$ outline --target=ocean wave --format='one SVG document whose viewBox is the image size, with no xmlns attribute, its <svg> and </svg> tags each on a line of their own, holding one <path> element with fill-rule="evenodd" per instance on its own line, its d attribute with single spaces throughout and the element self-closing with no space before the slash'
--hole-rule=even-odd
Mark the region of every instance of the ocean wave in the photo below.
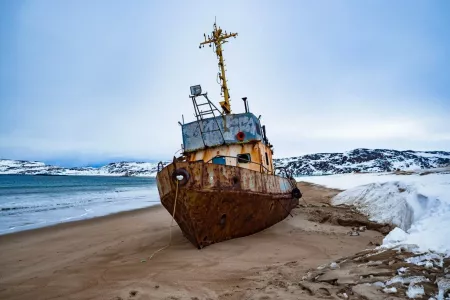
<svg viewBox="0 0 450 300">
<path fill-rule="evenodd" d="M 155 180 L 151 181 L 144 185 L 134 180 L 126 180 L 135 184 L 117 184 L 117 178 L 91 178 L 84 180 L 86 184 L 80 184 L 80 179 L 72 177 L 50 178 L 40 178 L 29 176 L 22 176 L 9 181 L 8 177 L 0 183 L 0 234 L 41 227 L 64 222 L 95 217 L 128 210 L 150 206 L 157 203 L 159 199 Z M 50 183 L 55 180 L 64 181 L 59 183 Z M 154 199 L 155 203 L 146 202 Z M 41 183 L 35 183 L 38 179 Z M 15 184 L 14 188 L 9 186 Z M 65 181 L 73 181 L 69 183 Z"/>
</svg>

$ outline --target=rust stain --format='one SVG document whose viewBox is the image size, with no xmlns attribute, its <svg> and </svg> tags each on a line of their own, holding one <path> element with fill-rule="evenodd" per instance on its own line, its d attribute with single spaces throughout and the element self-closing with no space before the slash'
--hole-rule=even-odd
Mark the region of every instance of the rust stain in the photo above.
<svg viewBox="0 0 450 300">
<path fill-rule="evenodd" d="M 266 145 L 260 142 L 254 142 L 252 143 L 238 144 L 218 146 L 213 148 L 208 148 L 194 152 L 186 153 L 188 161 L 192 162 L 199 161 L 203 161 L 207 162 L 220 155 L 227 157 L 235 157 L 239 154 L 249 153 L 251 156 L 251 161 L 255 163 L 237 163 L 236 158 L 226 158 L 226 165 L 235 166 L 261 172 L 265 172 L 273 175 L 272 153 L 270 148 Z M 266 152 L 269 160 L 266 160 L 265 154 Z M 261 164 L 265 167 L 263 168 L 257 164 Z"/>
<path fill-rule="evenodd" d="M 293 198 L 291 192 L 292 183 L 290 179 L 232 166 L 212 164 L 201 161 L 195 162 L 179 162 L 168 165 L 157 175 L 158 188 L 163 206 L 171 213 L 173 209 L 176 185 L 171 174 L 177 169 L 186 169 L 189 173 L 189 179 L 185 185 L 179 187 L 175 218 L 181 229 L 190 242 L 199 248 L 215 243 L 252 234 L 262 230 L 284 219 L 298 203 L 298 199 Z"/>
</svg>

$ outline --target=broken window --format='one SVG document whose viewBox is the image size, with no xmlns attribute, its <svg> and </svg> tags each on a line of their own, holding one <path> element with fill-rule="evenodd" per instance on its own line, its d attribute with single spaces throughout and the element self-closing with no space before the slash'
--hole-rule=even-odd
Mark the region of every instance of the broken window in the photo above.
<svg viewBox="0 0 450 300">
<path fill-rule="evenodd" d="M 247 163 L 251 162 L 251 157 L 249 153 L 244 153 L 246 154 L 238 154 L 237 157 L 237 162 L 240 163 Z"/>
</svg>

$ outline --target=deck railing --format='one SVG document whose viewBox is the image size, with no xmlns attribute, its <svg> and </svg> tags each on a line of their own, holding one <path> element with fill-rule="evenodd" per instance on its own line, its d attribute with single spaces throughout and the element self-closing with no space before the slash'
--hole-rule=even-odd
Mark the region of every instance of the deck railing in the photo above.
<svg viewBox="0 0 450 300">
<path fill-rule="evenodd" d="M 236 166 L 238 162 L 238 159 L 242 161 L 243 160 L 247 162 L 248 163 L 252 163 L 260 166 L 260 172 L 263 173 L 263 170 L 268 174 L 278 175 L 289 179 L 293 179 L 293 171 L 292 171 L 285 167 L 275 167 L 272 172 L 266 167 L 263 164 L 251 161 L 244 158 L 239 158 L 236 156 L 217 155 L 204 163 L 211 163 L 211 161 L 215 158 L 221 158 L 219 157 L 228 158 L 232 158 L 236 159 Z M 157 171 L 158 173 L 164 168 L 164 164 L 163 162 L 159 162 L 157 167 Z"/>
<path fill-rule="evenodd" d="M 279 166 L 281 167 L 276 167 L 275 170 L 274 174 L 277 175 L 291 179 L 293 178 L 293 171 L 289 170 L 287 167 L 283 167 Z M 278 171 L 278 175 L 277 173 Z"/>
<path fill-rule="evenodd" d="M 241 161 L 246 161 L 246 163 L 252 163 L 260 166 L 260 171 L 262 174 L 264 169 L 268 175 L 273 173 L 266 167 L 263 164 L 251 161 L 244 158 L 239 158 L 236 156 L 235 156 L 217 155 L 215 156 L 206 162 L 204 163 L 209 163 L 215 158 L 222 158 L 220 157 L 227 158 L 235 158 L 236 160 L 236 166 L 238 162 L 238 158 Z"/>
</svg>

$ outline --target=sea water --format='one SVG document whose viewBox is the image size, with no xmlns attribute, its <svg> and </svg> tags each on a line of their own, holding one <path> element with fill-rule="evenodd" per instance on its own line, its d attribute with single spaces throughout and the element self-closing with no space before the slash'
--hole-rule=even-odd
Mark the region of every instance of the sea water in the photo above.
<svg viewBox="0 0 450 300">
<path fill-rule="evenodd" d="M 0 234 L 4 234 L 18 231 L 47 226 L 59 223 L 90 218 L 130 210 L 152 206 L 160 203 L 155 178 L 133 177 L 82 176 L 40 176 L 18 175 L 0 175 Z"/>
</svg>

